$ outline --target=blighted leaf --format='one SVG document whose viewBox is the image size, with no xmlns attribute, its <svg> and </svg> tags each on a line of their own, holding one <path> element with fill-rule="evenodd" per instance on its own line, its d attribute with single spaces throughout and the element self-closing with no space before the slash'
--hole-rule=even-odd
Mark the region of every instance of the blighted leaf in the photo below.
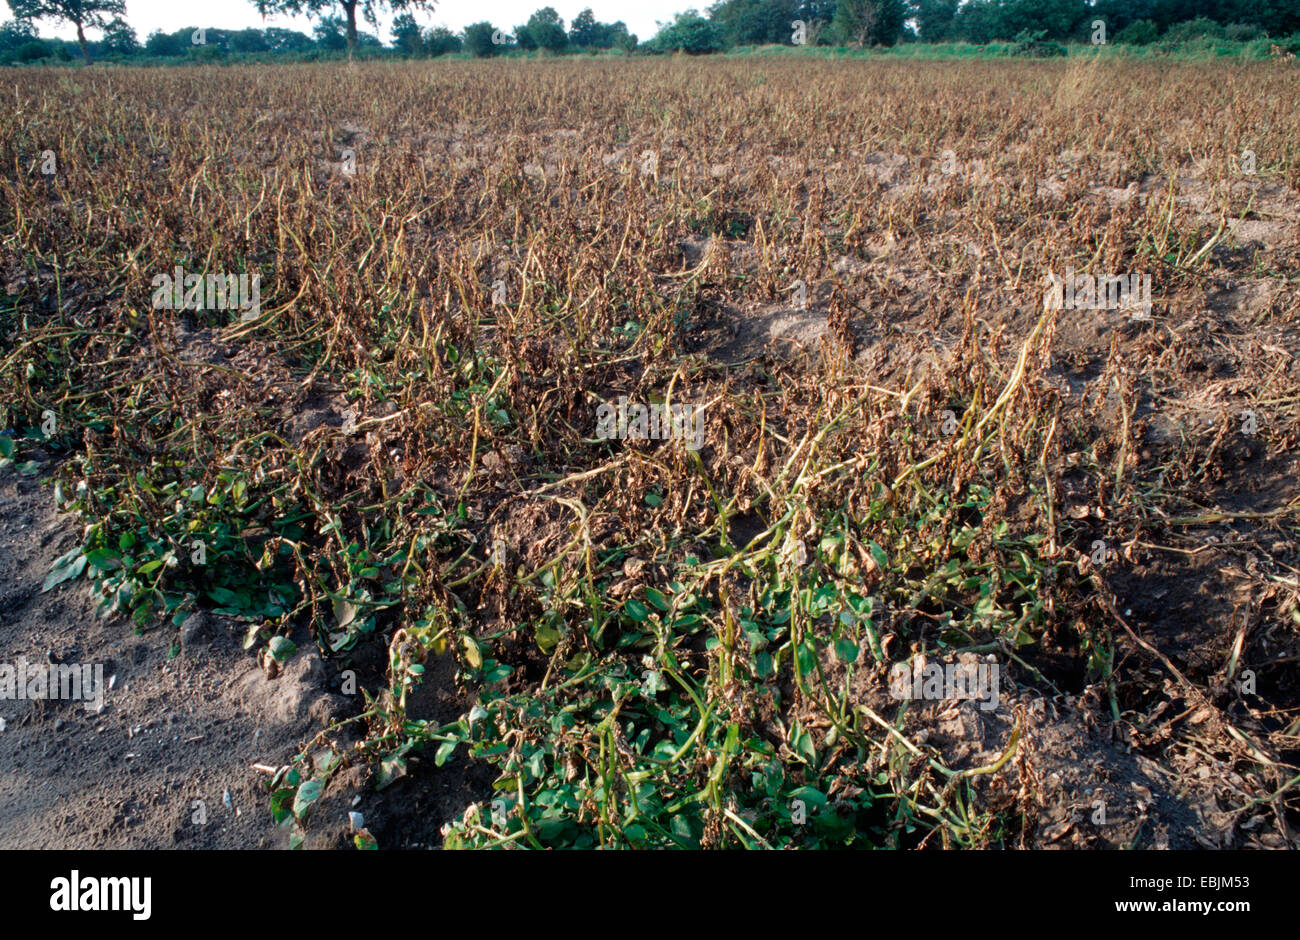
<svg viewBox="0 0 1300 940">
<path fill-rule="evenodd" d="M 335 598 L 332 602 L 332 609 L 340 630 L 344 629 L 355 620 L 358 611 L 357 607 L 344 599 L 340 598 Z"/>
<path fill-rule="evenodd" d="M 358 850 L 369 851 L 376 851 L 378 848 L 377 842 L 367 829 L 361 829 L 355 835 L 353 840 L 355 845 Z"/>
<path fill-rule="evenodd" d="M 299 788 L 293 802 L 293 814 L 300 821 L 305 820 L 310 813 L 313 805 L 321 796 L 323 789 L 321 781 L 317 779 L 312 779 L 304 782 Z"/>
<path fill-rule="evenodd" d="M 323 776 L 327 776 L 331 772 L 341 763 L 341 759 L 338 753 L 331 749 L 318 756 L 314 759 L 314 768 L 315 772 Z"/>
<path fill-rule="evenodd" d="M 472 637 L 465 635 L 462 640 L 466 658 L 467 661 L 472 668 L 477 669 L 482 668 L 482 655 L 477 642 Z"/>
<path fill-rule="evenodd" d="M 56 560 L 45 580 L 41 593 L 49 591 L 54 586 L 79 576 L 86 567 L 86 557 L 77 549 Z"/>
<path fill-rule="evenodd" d="M 268 642 L 268 648 L 273 657 L 279 662 L 284 663 L 295 653 L 297 649 L 296 645 L 286 637 L 277 635 Z"/>
<path fill-rule="evenodd" d="M 398 779 L 406 775 L 407 767 L 404 758 L 395 756 L 381 760 L 376 782 L 376 790 L 382 790 Z"/>
<path fill-rule="evenodd" d="M 537 626 L 534 634 L 539 648 L 545 653 L 550 653 L 558 643 L 561 637 L 559 630 L 547 623 L 542 623 Z"/>
</svg>

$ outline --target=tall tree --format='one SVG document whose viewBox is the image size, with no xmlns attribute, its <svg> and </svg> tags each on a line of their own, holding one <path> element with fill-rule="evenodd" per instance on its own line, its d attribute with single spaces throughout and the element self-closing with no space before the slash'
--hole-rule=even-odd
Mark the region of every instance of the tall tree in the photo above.
<svg viewBox="0 0 1300 940">
<path fill-rule="evenodd" d="M 103 47 L 111 53 L 121 55 L 132 55 L 139 51 L 140 44 L 133 28 L 122 17 L 116 17 L 103 28 Z"/>
<path fill-rule="evenodd" d="M 426 54 L 434 57 L 461 51 L 462 45 L 461 39 L 445 26 L 440 26 L 427 31 L 424 36 L 424 45 Z"/>
<path fill-rule="evenodd" d="M 794 20 L 802 18 L 798 15 L 795 0 L 721 0 L 708 9 L 709 19 L 718 26 L 729 46 L 741 45 L 788 44 L 792 34 Z"/>
<path fill-rule="evenodd" d="M 565 31 L 563 21 L 553 7 L 545 7 L 534 12 L 527 22 L 526 31 L 536 45 L 553 53 L 562 52 L 568 43 L 568 35 Z"/>
<path fill-rule="evenodd" d="M 677 14 L 671 23 L 660 23 L 659 32 L 649 41 L 649 48 L 656 52 L 684 52 L 691 55 L 709 54 L 722 51 L 725 47 L 725 38 L 719 26 L 693 9 Z"/>
<path fill-rule="evenodd" d="M 860 46 L 872 44 L 892 45 L 897 42 L 902 32 L 906 16 L 903 0 L 838 0 L 832 25 L 841 40 Z"/>
<path fill-rule="evenodd" d="M 313 27 L 313 38 L 319 47 L 329 52 L 345 51 L 349 46 L 345 34 L 345 24 L 341 18 L 334 16 L 325 16 Z"/>
<path fill-rule="evenodd" d="M 585 8 L 572 21 L 569 33 L 569 40 L 572 45 L 579 48 L 586 48 L 596 46 L 600 39 L 600 24 L 596 21 L 592 8 Z"/>
<path fill-rule="evenodd" d="M 626 24 L 621 21 L 607 23 L 596 20 L 592 10 L 588 8 L 582 11 L 573 19 L 569 32 L 569 43 L 572 47 L 587 49 L 608 49 L 616 45 L 626 44 L 628 37 Z"/>
<path fill-rule="evenodd" d="M 0 61 L 28 61 L 44 57 L 46 51 L 44 45 L 40 42 L 32 24 L 17 20 L 11 20 L 0 25 Z"/>
<path fill-rule="evenodd" d="M 1080 38 L 1076 33 L 1085 20 L 1090 18 L 1091 8 L 1086 0 L 1006 0 L 1002 4 L 1003 27 L 1005 34 L 997 38 L 1013 38 L 1023 31 L 1045 31 L 1047 38 L 1057 40 Z"/>
<path fill-rule="evenodd" d="M 145 53 L 151 56 L 160 57 L 166 57 L 181 56 L 185 54 L 188 41 L 182 42 L 181 31 L 171 34 L 156 30 L 147 36 L 144 46 Z"/>
<path fill-rule="evenodd" d="M 526 52 L 530 52 L 537 49 L 537 45 L 530 33 L 526 24 L 522 24 L 514 28 L 513 33 L 517 47 Z"/>
<path fill-rule="evenodd" d="M 496 29 L 490 22 L 482 21 L 467 26 L 464 31 L 464 48 L 476 57 L 483 58 L 494 56 L 498 53 L 498 45 L 493 41 Z"/>
<path fill-rule="evenodd" d="M 21 21 L 29 21 L 39 19 L 51 19 L 70 23 L 75 26 L 79 46 L 83 59 L 90 62 L 89 46 L 84 32 L 86 28 L 103 29 L 111 17 L 125 15 L 125 0 L 7 0 L 15 18 Z"/>
<path fill-rule="evenodd" d="M 959 9 L 954 21 L 954 29 L 958 38 L 964 41 L 980 44 L 987 43 L 1001 37 L 1009 38 L 1015 34 L 1005 26 L 1002 5 L 996 0 L 967 0 Z"/>
<path fill-rule="evenodd" d="M 277 53 L 300 53 L 311 49 L 312 45 L 311 38 L 302 33 L 278 27 L 269 27 L 262 31 L 270 51 Z"/>
<path fill-rule="evenodd" d="M 914 0 L 912 12 L 922 42 L 930 43 L 947 40 L 953 38 L 954 23 L 959 7 L 959 0 Z"/>
<path fill-rule="evenodd" d="M 262 53 L 270 51 L 270 44 L 264 31 L 256 28 L 248 28 L 243 30 L 231 31 L 228 36 L 229 43 L 231 51 L 237 53 Z"/>
<path fill-rule="evenodd" d="M 349 58 L 353 57 L 358 44 L 357 21 L 358 11 L 372 27 L 378 28 L 377 11 L 385 8 L 394 12 L 402 12 L 410 10 L 432 10 L 436 4 L 435 0 L 253 0 L 253 4 L 263 17 L 275 13 L 291 15 L 305 14 L 311 17 L 327 15 L 337 9 L 341 10 L 345 26 L 346 46 Z"/>
<path fill-rule="evenodd" d="M 422 31 L 412 15 L 408 12 L 399 15 L 394 19 L 391 29 L 393 36 L 393 47 L 408 56 L 419 56 L 424 50 Z"/>
</svg>

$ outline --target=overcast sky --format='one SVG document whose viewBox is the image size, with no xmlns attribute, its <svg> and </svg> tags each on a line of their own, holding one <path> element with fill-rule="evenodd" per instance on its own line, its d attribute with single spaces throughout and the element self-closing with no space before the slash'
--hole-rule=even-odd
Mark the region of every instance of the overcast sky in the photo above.
<svg viewBox="0 0 1300 940">
<path fill-rule="evenodd" d="M 581 10 L 590 7 L 599 21 L 610 22 L 621 20 L 644 42 L 657 32 L 656 21 L 668 21 L 675 14 L 693 6 L 705 8 L 712 0 L 580 0 L 442 0 L 433 11 L 415 12 L 415 18 L 424 26 L 445 25 L 457 31 L 470 23 L 486 20 L 507 30 L 525 22 L 531 13 L 544 6 L 553 6 L 568 25 Z M 269 16 L 264 22 L 249 0 L 202 0 L 198 3 L 169 0 L 126 0 L 126 18 L 142 42 L 154 29 L 169 32 L 185 27 L 239 28 L 273 26 L 296 29 L 311 34 L 311 21 L 302 17 Z M 75 28 L 43 21 L 38 23 L 40 36 L 75 39 Z M 386 44 L 390 39 L 391 14 L 380 14 L 380 37 Z M 0 7 L 0 19 L 11 18 L 6 4 Z M 366 32 L 371 30 L 359 17 L 358 27 Z M 97 32 L 88 32 L 88 38 L 97 39 Z"/>
</svg>

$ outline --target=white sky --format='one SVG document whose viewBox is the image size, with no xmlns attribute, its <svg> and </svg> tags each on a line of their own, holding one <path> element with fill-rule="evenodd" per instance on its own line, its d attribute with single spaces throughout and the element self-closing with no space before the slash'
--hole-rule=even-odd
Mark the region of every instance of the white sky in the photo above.
<svg viewBox="0 0 1300 940">
<path fill-rule="evenodd" d="M 444 25 L 456 31 L 471 23 L 486 20 L 507 31 L 526 22 L 533 11 L 546 6 L 554 7 L 568 27 L 579 12 L 589 7 L 601 23 L 622 20 L 644 42 L 657 32 L 656 21 L 670 21 L 674 14 L 692 7 L 704 10 L 713 0 L 540 0 L 478 0 L 468 3 L 463 0 L 441 0 L 433 11 L 414 12 L 417 22 L 426 27 Z M 250 0 L 202 0 L 198 3 L 169 0 L 126 0 L 126 19 L 142 42 L 156 28 L 169 33 L 181 28 L 200 26 L 235 29 L 272 26 L 295 29 L 310 35 L 312 21 L 302 17 L 268 16 L 264 22 Z M 75 39 L 75 28 L 46 21 L 38 21 L 40 36 Z M 391 38 L 388 28 L 393 15 L 380 11 L 380 37 L 386 44 Z M 0 5 L 0 20 L 10 19 L 10 9 Z M 372 31 L 358 14 L 358 29 Z M 97 31 L 87 31 L 88 39 L 99 39 Z"/>
</svg>

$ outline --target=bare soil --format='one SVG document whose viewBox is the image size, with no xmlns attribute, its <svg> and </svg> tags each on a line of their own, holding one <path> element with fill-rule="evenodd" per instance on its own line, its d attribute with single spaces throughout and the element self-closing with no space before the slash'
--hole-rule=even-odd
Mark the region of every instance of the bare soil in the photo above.
<svg viewBox="0 0 1300 940">
<path fill-rule="evenodd" d="M 327 669 L 307 637 L 295 637 L 301 649 L 272 680 L 241 647 L 244 626 L 229 618 L 200 612 L 178 630 L 167 623 L 141 633 L 119 615 L 99 616 L 84 579 L 41 591 L 50 563 L 76 542 L 76 521 L 56 513 L 47 472 L 26 477 L 11 469 L 0 474 L 0 530 L 6 534 L 0 560 L 0 662 L 102 664 L 106 690 L 102 713 L 77 700 L 0 700 L 0 848 L 79 849 L 199 849 L 288 848 L 289 832 L 275 826 L 269 810 L 268 772 L 255 766 L 279 768 L 334 719 L 352 715 L 360 703 L 341 694 L 336 666 Z M 347 769 L 315 812 L 305 845 L 312 848 L 342 848 L 350 837 L 349 811 L 358 811 L 382 845 L 393 848 L 433 847 L 441 843 L 440 825 L 488 788 L 481 774 L 452 762 L 435 775 L 411 775 L 376 793 L 361 765 Z M 455 688 L 450 675 L 435 669 L 422 706 L 444 721 L 459 715 L 459 698 L 431 690 Z"/>
</svg>

